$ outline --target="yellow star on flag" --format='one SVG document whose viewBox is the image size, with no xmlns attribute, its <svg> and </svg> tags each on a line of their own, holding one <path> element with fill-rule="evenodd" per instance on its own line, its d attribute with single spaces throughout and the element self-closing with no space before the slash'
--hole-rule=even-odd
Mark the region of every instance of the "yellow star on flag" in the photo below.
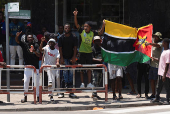
<svg viewBox="0 0 170 114">
<path fill-rule="evenodd" d="M 142 37 L 138 35 L 138 39 L 140 40 L 136 43 L 137 46 L 138 44 L 140 48 L 141 45 L 144 49 L 146 46 L 145 44 L 149 41 L 146 41 L 147 37 L 146 35 L 143 37 Z"/>
</svg>

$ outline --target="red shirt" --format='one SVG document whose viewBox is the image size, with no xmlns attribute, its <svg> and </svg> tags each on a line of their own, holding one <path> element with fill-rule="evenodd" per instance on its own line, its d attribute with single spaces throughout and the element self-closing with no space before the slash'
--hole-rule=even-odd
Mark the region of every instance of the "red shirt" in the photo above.
<svg viewBox="0 0 170 114">
<path fill-rule="evenodd" d="M 42 34 L 38 34 L 37 37 L 38 41 L 41 42 L 41 38 L 44 36 Z"/>
<path fill-rule="evenodd" d="M 1 51 L 0 52 L 0 62 L 3 62 L 4 61 Z"/>
</svg>

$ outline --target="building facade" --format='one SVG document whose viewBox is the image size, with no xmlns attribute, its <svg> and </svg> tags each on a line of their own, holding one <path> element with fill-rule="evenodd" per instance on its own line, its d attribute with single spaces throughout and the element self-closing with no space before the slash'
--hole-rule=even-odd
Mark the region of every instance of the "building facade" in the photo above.
<svg viewBox="0 0 170 114">
<path fill-rule="evenodd" d="M 81 26 L 86 21 L 92 21 L 96 24 L 95 28 L 99 28 L 102 24 L 102 20 L 105 19 L 115 22 L 128 25 L 130 26 L 139 28 L 140 27 L 152 23 L 154 28 L 154 32 L 159 31 L 163 33 L 163 37 L 170 37 L 170 6 L 169 8 L 170 1 L 168 0 L 0 0 L 1 2 L 0 6 L 2 10 L 3 8 L 5 3 L 8 2 L 13 2 L 17 1 L 20 2 L 20 9 L 24 9 L 31 10 L 31 16 L 32 16 L 31 20 L 23 21 L 25 22 L 30 21 L 33 23 L 33 27 L 34 31 L 40 31 L 43 26 L 47 27 L 50 32 L 54 32 L 57 31 L 57 26 L 60 25 L 64 25 L 65 23 L 69 23 L 74 26 L 74 19 L 73 12 L 76 7 L 79 12 L 78 13 L 78 21 Z"/>
</svg>

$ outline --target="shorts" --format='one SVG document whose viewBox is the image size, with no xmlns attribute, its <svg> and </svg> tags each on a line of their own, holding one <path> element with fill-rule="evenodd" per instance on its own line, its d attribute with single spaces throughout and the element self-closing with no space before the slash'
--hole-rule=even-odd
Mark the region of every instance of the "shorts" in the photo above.
<svg viewBox="0 0 170 114">
<path fill-rule="evenodd" d="M 92 59 L 93 61 L 92 53 L 80 53 L 80 59 L 79 63 L 82 64 L 92 64 L 93 63 Z"/>
<path fill-rule="evenodd" d="M 117 77 L 123 77 L 123 70 L 121 66 L 119 66 L 111 64 L 108 63 L 109 77 L 109 79 L 115 79 Z"/>
<path fill-rule="evenodd" d="M 149 74 L 149 80 L 158 80 L 158 68 L 152 67 L 150 67 Z"/>
</svg>

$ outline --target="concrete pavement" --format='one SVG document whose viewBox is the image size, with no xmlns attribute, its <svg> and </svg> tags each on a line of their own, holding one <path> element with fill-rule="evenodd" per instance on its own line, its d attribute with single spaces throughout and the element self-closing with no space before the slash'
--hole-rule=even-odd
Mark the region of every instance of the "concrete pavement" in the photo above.
<svg viewBox="0 0 170 114">
<path fill-rule="evenodd" d="M 69 97 L 66 93 L 64 98 L 59 98 L 56 96 L 54 96 L 54 102 L 50 102 L 50 100 L 47 94 L 43 94 L 42 99 L 43 97 L 43 101 L 42 104 L 37 103 L 36 105 L 34 104 L 33 103 L 33 95 L 28 95 L 28 102 L 24 103 L 22 103 L 20 102 L 23 97 L 23 95 L 21 94 L 11 94 L 11 98 L 10 96 L 11 101 L 10 103 L 6 102 L 7 100 L 7 98 L 5 94 L 1 94 L 0 96 L 0 100 L 4 102 L 5 103 L 0 103 L 0 111 L 43 111 L 41 110 L 48 111 L 60 111 L 79 110 L 91 110 L 95 107 L 110 108 L 114 108 L 131 107 L 144 106 L 159 105 L 150 103 L 150 100 L 146 100 L 145 98 L 136 98 L 136 95 L 127 95 L 126 93 L 130 91 L 130 89 L 123 89 L 122 94 L 124 98 L 124 99 L 119 100 L 115 101 L 112 100 L 112 94 L 110 93 L 108 94 L 108 98 L 109 98 L 107 102 L 105 102 L 104 97 L 105 94 L 103 93 L 98 93 L 98 94 L 102 99 L 97 101 L 93 101 L 93 100 L 91 97 L 91 93 L 77 93 L 75 94 L 79 97 L 74 99 L 70 98 Z M 166 96 L 164 88 L 163 91 L 161 95 L 163 101 L 164 99 L 165 101 L 165 96 Z M 145 87 L 142 87 L 142 91 L 144 91 L 143 88 Z M 144 94 L 142 94 L 142 97 L 144 97 Z M 148 94 L 151 95 L 151 94 L 152 93 Z"/>
</svg>

